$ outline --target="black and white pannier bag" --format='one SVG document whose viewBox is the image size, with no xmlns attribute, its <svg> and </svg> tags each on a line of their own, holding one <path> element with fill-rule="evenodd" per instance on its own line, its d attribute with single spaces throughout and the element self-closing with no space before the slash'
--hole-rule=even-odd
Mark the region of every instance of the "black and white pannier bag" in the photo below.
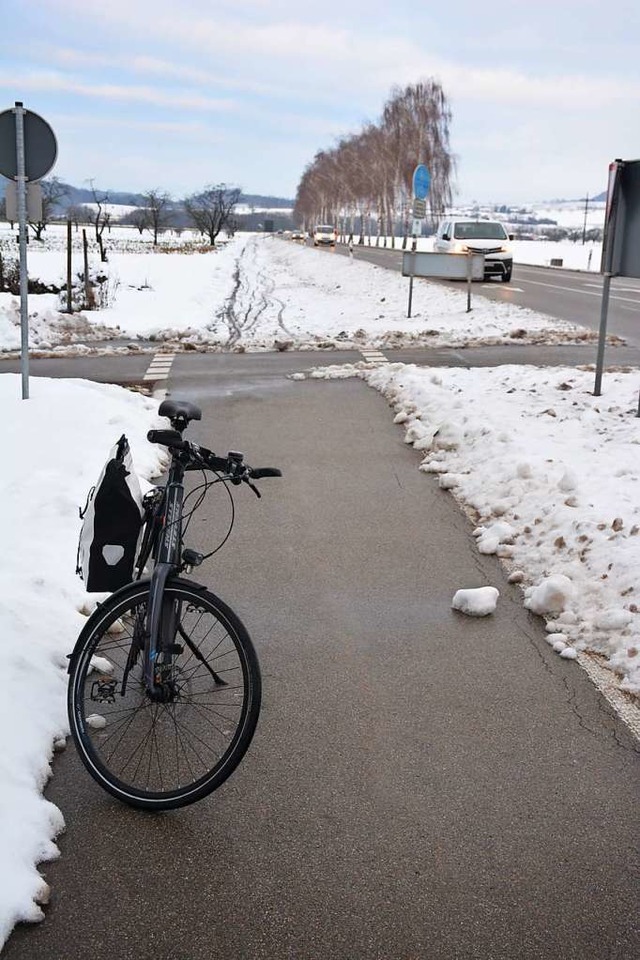
<svg viewBox="0 0 640 960">
<path fill-rule="evenodd" d="M 76 572 L 82 577 L 87 592 L 111 592 L 131 581 L 144 514 L 140 484 L 134 469 L 127 437 L 123 434 L 112 450 L 95 486 L 89 493 L 84 510 L 79 513 L 83 521 L 80 533 Z"/>
</svg>

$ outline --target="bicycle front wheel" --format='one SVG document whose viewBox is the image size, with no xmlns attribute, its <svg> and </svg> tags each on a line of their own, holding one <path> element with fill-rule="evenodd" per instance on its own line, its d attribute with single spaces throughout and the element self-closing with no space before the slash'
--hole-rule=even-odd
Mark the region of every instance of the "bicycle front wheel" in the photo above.
<svg viewBox="0 0 640 960">
<path fill-rule="evenodd" d="M 165 603 L 172 611 L 173 648 L 166 703 L 150 699 L 143 677 L 143 649 L 148 617 L 149 582 L 133 583 L 101 605 L 93 616 L 83 641 L 73 653 L 68 695 L 69 723 L 81 758 L 88 771 L 106 791 L 134 807 L 155 810 L 175 808 L 198 801 L 221 785 L 239 764 L 251 741 L 260 711 L 261 681 L 258 661 L 248 633 L 237 616 L 221 600 L 202 587 L 174 578 L 165 587 Z"/>
</svg>

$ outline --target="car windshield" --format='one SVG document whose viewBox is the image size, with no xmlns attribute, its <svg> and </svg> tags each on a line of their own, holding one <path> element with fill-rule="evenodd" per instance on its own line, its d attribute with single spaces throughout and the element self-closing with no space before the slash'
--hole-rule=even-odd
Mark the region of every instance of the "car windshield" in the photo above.
<svg viewBox="0 0 640 960">
<path fill-rule="evenodd" d="M 317 226 L 316 228 L 316 232 L 319 233 L 333 233 L 334 231 L 333 227 L 329 226 Z"/>
<path fill-rule="evenodd" d="M 473 240 L 483 239 L 492 240 L 507 240 L 507 234 L 502 224 L 494 222 L 456 222 L 454 229 L 454 239 Z"/>
</svg>

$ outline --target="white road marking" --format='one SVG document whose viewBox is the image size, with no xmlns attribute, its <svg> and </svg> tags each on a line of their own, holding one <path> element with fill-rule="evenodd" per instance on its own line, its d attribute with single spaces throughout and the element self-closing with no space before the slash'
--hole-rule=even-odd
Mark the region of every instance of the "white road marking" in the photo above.
<svg viewBox="0 0 640 960">
<path fill-rule="evenodd" d="M 636 738 L 640 740 L 640 708 L 620 691 L 612 680 L 612 672 L 604 668 L 596 657 L 588 653 L 582 652 L 578 654 L 578 662 L 617 714 L 626 724 Z"/>
<path fill-rule="evenodd" d="M 524 279 L 524 283 L 568 291 L 574 293 L 580 293 L 591 296 L 600 297 L 602 293 L 583 289 L 579 287 L 572 287 Z M 640 307 L 640 299 L 628 298 L 610 295 L 610 300 L 622 301 L 623 302 L 633 303 Z"/>
<path fill-rule="evenodd" d="M 168 377 L 175 355 L 174 353 L 159 353 L 154 355 L 144 376 L 142 381 L 155 381 L 168 379 Z"/>
<path fill-rule="evenodd" d="M 621 287 L 616 284 L 615 288 L 616 292 L 623 292 L 634 293 L 640 297 L 640 288 L 636 287 Z M 602 284 L 590 283 L 585 283 L 584 286 L 596 287 L 598 289 L 602 290 Z"/>
<path fill-rule="evenodd" d="M 360 350 L 361 354 L 366 363 L 374 363 L 385 364 L 389 362 L 388 358 L 380 351 L 376 350 Z"/>
</svg>

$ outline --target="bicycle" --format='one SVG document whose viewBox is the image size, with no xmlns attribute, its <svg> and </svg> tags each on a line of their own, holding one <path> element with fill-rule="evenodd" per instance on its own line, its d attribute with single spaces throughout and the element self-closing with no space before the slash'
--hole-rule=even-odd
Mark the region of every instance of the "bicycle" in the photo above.
<svg viewBox="0 0 640 960">
<path fill-rule="evenodd" d="M 200 565 L 209 556 L 184 547 L 183 536 L 189 520 L 213 483 L 238 485 L 245 482 L 259 498 L 260 494 L 252 481 L 283 474 L 276 468 L 250 468 L 239 451 L 221 457 L 181 436 L 191 421 L 201 420 L 201 409 L 187 401 L 163 400 L 158 413 L 169 418 L 172 429 L 149 431 L 148 441 L 166 446 L 171 457 L 166 486 L 154 488 L 144 499 L 144 525 L 132 582 L 114 592 L 89 618 L 77 640 L 69 662 L 68 713 L 71 732 L 84 767 L 107 792 L 133 807 L 148 810 L 172 809 L 198 801 L 218 788 L 232 774 L 248 749 L 257 724 L 261 700 L 261 678 L 258 659 L 247 631 L 235 612 L 205 587 L 179 575 Z M 185 472 L 202 469 L 205 482 L 185 496 Z M 187 515 L 182 508 L 186 499 L 200 491 L 200 497 Z M 152 576 L 144 576 L 148 563 L 153 562 Z M 233 509 L 231 523 L 223 544 L 233 528 Z"/>
</svg>

